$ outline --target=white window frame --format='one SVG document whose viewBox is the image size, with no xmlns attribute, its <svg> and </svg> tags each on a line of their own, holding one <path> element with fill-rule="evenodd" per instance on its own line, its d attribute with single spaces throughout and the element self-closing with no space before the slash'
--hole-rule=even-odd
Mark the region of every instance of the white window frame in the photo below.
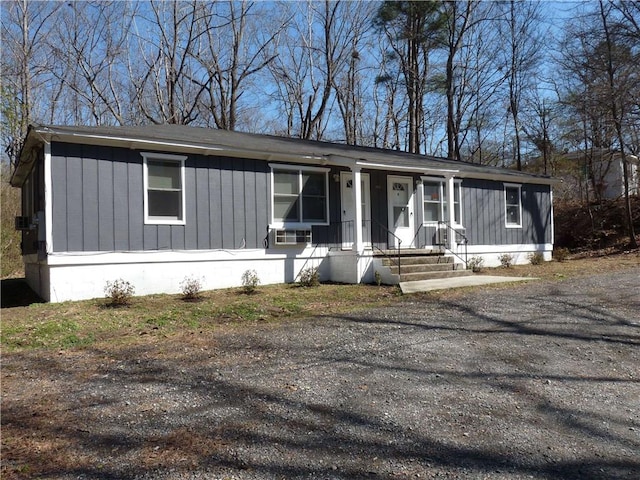
<svg viewBox="0 0 640 480">
<path fill-rule="evenodd" d="M 175 155 L 150 152 L 141 152 L 143 159 L 143 179 L 144 189 L 143 193 L 144 201 L 144 223 L 154 225 L 186 225 L 186 199 L 185 176 L 185 166 L 186 156 Z M 148 160 L 154 160 L 174 162 L 180 164 L 180 171 L 181 193 L 180 199 L 181 205 L 181 214 L 180 218 L 155 217 L 149 216 L 148 187 Z"/>
<path fill-rule="evenodd" d="M 424 191 L 424 183 L 440 183 L 440 216 L 444 222 L 448 222 L 448 218 L 444 218 L 444 207 L 445 203 L 448 199 L 446 194 L 447 186 L 446 188 L 447 181 L 445 178 L 439 177 L 421 177 L 421 183 L 420 188 L 422 204 L 422 209 L 423 225 L 428 226 L 433 226 L 438 224 L 438 221 L 426 221 L 424 218 L 424 204 L 426 203 Z M 463 228 L 462 207 L 462 179 L 454 179 L 455 186 L 457 186 L 458 192 L 457 205 L 459 217 L 459 222 L 454 222 L 454 227 Z M 456 205 L 456 199 L 454 198 L 454 209 Z M 455 188 L 454 186 L 454 196 L 455 198 Z"/>
<path fill-rule="evenodd" d="M 504 192 L 503 196 L 504 202 L 505 228 L 522 228 L 522 185 L 518 184 L 504 183 Z M 507 210 L 508 206 L 507 199 L 507 189 L 518 189 L 518 199 L 519 223 L 509 223 Z"/>
<path fill-rule="evenodd" d="M 294 228 L 299 229 L 310 228 L 315 225 L 322 226 L 330 225 L 329 210 L 329 175 L 330 169 L 322 167 L 315 167 L 287 164 L 270 163 L 271 172 L 270 177 L 270 202 L 271 210 L 270 217 L 271 219 L 270 228 Z M 302 195 L 302 176 L 304 172 L 323 173 L 325 178 L 325 214 L 326 222 L 283 222 L 274 218 L 274 205 L 275 187 L 274 170 L 298 171 L 298 195 Z M 301 201 L 300 203 L 300 209 L 304 208 Z M 300 212 L 300 218 L 302 218 L 302 212 Z"/>
</svg>

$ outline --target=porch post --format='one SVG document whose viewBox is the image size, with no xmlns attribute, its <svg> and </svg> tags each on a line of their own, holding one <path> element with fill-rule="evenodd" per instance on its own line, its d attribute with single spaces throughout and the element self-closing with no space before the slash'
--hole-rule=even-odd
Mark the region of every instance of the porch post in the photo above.
<svg viewBox="0 0 640 480">
<path fill-rule="evenodd" d="M 362 215 L 362 200 L 361 177 L 361 168 L 357 166 L 351 166 L 353 187 L 352 187 L 354 207 L 354 239 L 352 249 L 356 252 L 360 252 L 364 250 L 362 223 L 363 220 Z"/>
<path fill-rule="evenodd" d="M 448 239 L 447 246 L 450 250 L 455 252 L 456 245 L 456 241 L 455 234 L 453 228 L 455 221 L 454 189 L 454 179 L 452 175 L 446 175 L 446 196 L 448 217 L 446 220 L 451 228 L 447 229 L 447 237 Z"/>
</svg>

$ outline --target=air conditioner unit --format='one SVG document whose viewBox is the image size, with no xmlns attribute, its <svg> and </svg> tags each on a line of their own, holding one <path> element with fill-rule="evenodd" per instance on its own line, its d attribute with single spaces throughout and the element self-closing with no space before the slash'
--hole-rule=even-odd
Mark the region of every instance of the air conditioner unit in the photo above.
<svg viewBox="0 0 640 480">
<path fill-rule="evenodd" d="M 16 216 L 15 219 L 15 230 L 22 230 L 22 231 L 31 229 L 31 224 L 30 217 L 26 216 Z"/>
<path fill-rule="evenodd" d="M 311 243 L 312 236 L 311 233 L 311 229 L 278 229 L 273 231 L 274 233 L 274 245 L 288 245 L 307 244 Z"/>
</svg>

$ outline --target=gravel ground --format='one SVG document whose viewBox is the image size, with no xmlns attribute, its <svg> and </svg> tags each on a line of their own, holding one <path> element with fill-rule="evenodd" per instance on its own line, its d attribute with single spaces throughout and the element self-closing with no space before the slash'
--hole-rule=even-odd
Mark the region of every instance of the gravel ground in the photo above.
<svg viewBox="0 0 640 480">
<path fill-rule="evenodd" d="M 565 280 L 467 290 L 436 297 L 412 297 L 392 307 L 338 317 L 323 317 L 275 325 L 260 323 L 250 327 L 231 327 L 196 338 L 171 339 L 149 338 L 127 348 L 4 355 L 3 368 L 3 476 L 65 479 L 317 479 L 392 478 L 591 479 L 638 478 L 640 474 L 640 270 L 634 269 Z"/>
</svg>

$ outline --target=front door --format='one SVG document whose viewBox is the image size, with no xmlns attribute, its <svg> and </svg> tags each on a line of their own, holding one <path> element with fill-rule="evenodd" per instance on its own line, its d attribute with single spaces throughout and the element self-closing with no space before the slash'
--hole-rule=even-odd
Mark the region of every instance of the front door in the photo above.
<svg viewBox="0 0 640 480">
<path fill-rule="evenodd" d="M 354 224 L 355 216 L 353 194 L 353 177 L 352 173 L 346 172 L 341 172 L 341 198 L 342 210 L 341 214 L 342 226 L 342 240 L 343 248 L 351 248 L 355 239 L 355 226 Z M 361 195 L 362 203 L 361 207 L 363 244 L 367 245 L 371 245 L 371 222 L 370 199 L 370 183 L 369 174 L 361 173 Z"/>
<path fill-rule="evenodd" d="M 413 240 L 414 234 L 413 195 L 413 182 L 412 177 L 388 176 L 388 201 L 389 223 L 389 229 L 395 236 L 389 235 L 390 246 L 399 247 L 397 246 L 409 248 Z M 401 244 L 398 240 L 401 240 Z"/>
</svg>

